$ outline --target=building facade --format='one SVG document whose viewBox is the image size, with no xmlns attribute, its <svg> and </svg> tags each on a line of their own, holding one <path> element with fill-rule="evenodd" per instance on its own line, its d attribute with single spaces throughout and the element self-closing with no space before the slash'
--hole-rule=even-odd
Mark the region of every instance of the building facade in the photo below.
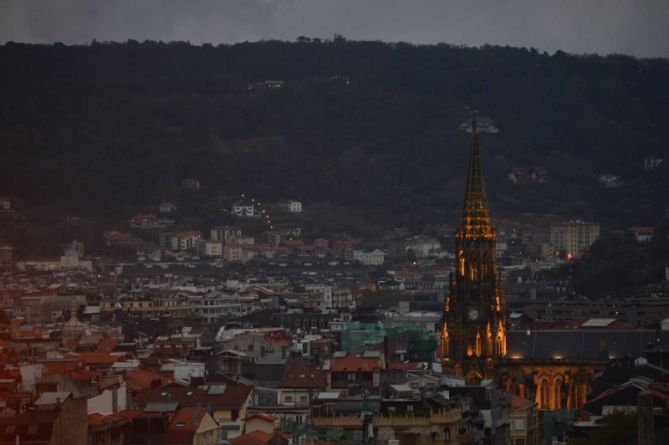
<svg viewBox="0 0 669 445">
<path fill-rule="evenodd" d="M 566 257 L 570 259 L 578 257 L 588 250 L 591 245 L 598 239 L 600 232 L 600 226 L 597 224 L 577 220 L 564 222 L 551 226 L 550 231 L 551 244 L 557 252 L 564 251 Z"/>
</svg>

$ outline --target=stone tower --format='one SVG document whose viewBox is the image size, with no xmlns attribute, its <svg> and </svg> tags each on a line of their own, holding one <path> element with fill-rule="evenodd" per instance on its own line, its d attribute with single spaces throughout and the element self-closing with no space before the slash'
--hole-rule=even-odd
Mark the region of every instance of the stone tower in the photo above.
<svg viewBox="0 0 669 445">
<path fill-rule="evenodd" d="M 506 334 L 508 319 L 504 298 L 501 292 L 501 280 L 496 270 L 496 238 L 495 229 L 491 224 L 480 162 L 476 125 L 473 120 L 464 202 L 461 220 L 455 234 L 456 260 L 455 279 L 451 278 L 449 291 L 444 302 L 444 322 L 442 330 L 442 363 L 444 371 L 473 380 L 479 380 L 493 375 L 495 360 L 506 356 Z"/>
</svg>

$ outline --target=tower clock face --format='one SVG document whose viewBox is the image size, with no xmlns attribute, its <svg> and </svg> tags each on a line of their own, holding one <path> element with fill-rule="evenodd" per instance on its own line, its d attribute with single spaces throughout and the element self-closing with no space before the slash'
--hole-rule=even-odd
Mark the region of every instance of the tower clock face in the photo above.
<svg viewBox="0 0 669 445">
<path fill-rule="evenodd" d="M 477 320 L 479 316 L 479 314 L 478 310 L 474 309 L 470 309 L 467 314 L 468 318 L 468 320 L 473 321 Z"/>
</svg>

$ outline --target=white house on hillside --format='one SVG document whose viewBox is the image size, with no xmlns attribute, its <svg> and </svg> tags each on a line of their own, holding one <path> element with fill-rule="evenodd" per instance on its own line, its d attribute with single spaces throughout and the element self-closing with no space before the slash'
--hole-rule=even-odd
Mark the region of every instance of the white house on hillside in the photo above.
<svg viewBox="0 0 669 445">
<path fill-rule="evenodd" d="M 353 250 L 352 255 L 354 260 L 366 266 L 376 266 L 384 264 L 385 256 L 384 252 L 379 249 L 376 249 L 370 252 L 362 250 Z"/>
</svg>

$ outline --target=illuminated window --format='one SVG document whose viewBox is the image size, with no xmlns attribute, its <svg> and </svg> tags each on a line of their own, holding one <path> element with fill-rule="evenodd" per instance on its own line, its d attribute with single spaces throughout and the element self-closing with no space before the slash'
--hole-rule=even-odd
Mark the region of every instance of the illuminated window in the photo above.
<svg viewBox="0 0 669 445">
<path fill-rule="evenodd" d="M 560 409 L 561 407 L 561 391 L 562 383 L 561 379 L 557 379 L 555 382 L 554 387 L 554 408 L 556 409 Z"/>
<path fill-rule="evenodd" d="M 539 399 L 541 409 L 549 409 L 550 387 L 549 383 L 547 379 L 542 379 L 540 383 L 538 391 L 540 396 L 540 401 Z"/>
</svg>

